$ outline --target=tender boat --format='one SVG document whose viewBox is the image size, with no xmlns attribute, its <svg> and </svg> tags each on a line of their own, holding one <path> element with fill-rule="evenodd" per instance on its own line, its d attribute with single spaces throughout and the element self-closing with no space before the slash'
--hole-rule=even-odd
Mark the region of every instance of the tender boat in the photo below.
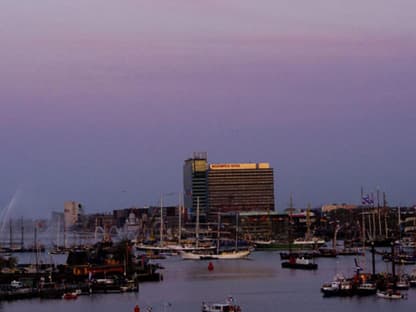
<svg viewBox="0 0 416 312">
<path fill-rule="evenodd" d="M 228 297 L 225 303 L 207 303 L 203 302 L 201 311 L 204 312 L 241 312 L 241 310 L 240 306 L 235 303 L 233 298 L 232 297 Z"/>
<path fill-rule="evenodd" d="M 405 295 L 400 293 L 401 292 L 391 290 L 387 290 L 385 291 L 378 291 L 377 294 L 378 297 L 386 299 L 401 299 L 405 298 Z"/>
</svg>

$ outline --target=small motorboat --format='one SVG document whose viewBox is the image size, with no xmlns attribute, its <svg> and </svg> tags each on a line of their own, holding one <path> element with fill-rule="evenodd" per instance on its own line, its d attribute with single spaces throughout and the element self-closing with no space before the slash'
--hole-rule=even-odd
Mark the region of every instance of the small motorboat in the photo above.
<svg viewBox="0 0 416 312">
<path fill-rule="evenodd" d="M 410 287 L 410 282 L 406 279 L 401 279 L 396 282 L 396 286 L 395 288 L 399 290 L 408 290 Z"/>
<path fill-rule="evenodd" d="M 203 302 L 201 311 L 204 312 L 241 312 L 241 310 L 240 306 L 235 303 L 233 298 L 232 297 L 228 297 L 225 303 L 209 303 Z"/>
<path fill-rule="evenodd" d="M 405 295 L 397 291 L 391 290 L 388 290 L 384 291 L 378 291 L 377 294 L 378 297 L 386 299 L 402 299 L 406 297 Z"/>
<path fill-rule="evenodd" d="M 78 297 L 78 293 L 76 292 L 67 292 L 69 293 L 64 293 L 62 297 L 63 299 L 70 300 L 77 299 Z"/>
<path fill-rule="evenodd" d="M 309 259 L 304 257 L 300 257 L 296 258 L 295 257 L 291 257 L 288 262 L 282 262 L 281 265 L 282 268 L 296 269 L 311 270 L 316 270 L 318 267 L 318 265 Z"/>
</svg>

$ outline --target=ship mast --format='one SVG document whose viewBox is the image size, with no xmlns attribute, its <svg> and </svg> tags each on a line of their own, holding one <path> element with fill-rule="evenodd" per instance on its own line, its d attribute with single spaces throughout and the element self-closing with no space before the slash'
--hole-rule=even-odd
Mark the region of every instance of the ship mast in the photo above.
<svg viewBox="0 0 416 312">
<path fill-rule="evenodd" d="M 310 218 L 310 211 L 311 205 L 309 202 L 307 207 L 306 214 L 306 223 L 307 227 L 306 238 L 307 241 L 311 239 L 310 227 L 311 223 Z"/>
<path fill-rule="evenodd" d="M 388 211 L 387 210 L 387 205 L 386 194 L 387 193 L 383 192 L 383 207 L 384 215 L 385 231 L 385 237 L 388 238 L 388 232 L 387 215 Z"/>
<path fill-rule="evenodd" d="M 163 245 L 163 221 L 163 195 L 161 195 L 160 204 L 160 239 L 159 243 L 162 248 Z"/>
<path fill-rule="evenodd" d="M 196 223 L 195 234 L 196 246 L 198 249 L 199 245 L 199 218 L 200 220 L 199 211 L 199 196 L 197 196 L 197 201 L 196 218 Z"/>
<path fill-rule="evenodd" d="M 182 202 L 181 200 L 182 194 L 180 191 L 179 196 L 179 202 L 178 207 L 179 205 L 178 217 L 179 217 L 178 224 L 178 244 L 181 245 L 181 240 L 182 222 Z"/>
</svg>

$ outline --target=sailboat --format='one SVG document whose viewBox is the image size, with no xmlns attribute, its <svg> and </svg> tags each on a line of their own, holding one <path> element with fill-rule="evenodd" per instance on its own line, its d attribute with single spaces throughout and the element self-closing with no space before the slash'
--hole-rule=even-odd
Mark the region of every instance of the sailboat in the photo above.
<svg viewBox="0 0 416 312">
<path fill-rule="evenodd" d="M 306 211 L 306 216 L 307 234 L 306 232 L 305 238 L 300 238 L 296 239 L 293 241 L 293 245 L 298 246 L 300 246 L 304 248 L 311 248 L 315 249 L 325 244 L 325 240 L 316 237 L 312 237 L 310 227 L 311 227 L 310 212 L 310 208 L 308 204 L 308 207 Z"/>
<path fill-rule="evenodd" d="M 57 226 L 57 235 L 56 244 L 54 244 L 54 247 L 48 252 L 51 254 L 65 254 L 66 252 L 65 248 L 59 244 L 60 242 L 60 229 L 61 221 L 59 216 L 58 215 Z"/>
<path fill-rule="evenodd" d="M 171 250 L 169 247 L 165 246 L 163 234 L 163 226 L 164 222 L 163 217 L 163 196 L 162 194 L 160 201 L 160 222 L 159 239 L 159 243 L 154 245 L 145 244 L 136 242 L 135 247 L 138 250 L 144 251 L 146 252 L 148 257 L 150 257 L 154 259 L 163 259 L 165 254 L 171 254 Z"/>
<path fill-rule="evenodd" d="M 197 197 L 197 213 L 195 229 L 195 241 L 188 243 L 182 241 L 181 229 L 182 227 L 182 208 L 181 201 L 179 201 L 178 222 L 178 244 L 167 244 L 163 247 L 170 250 L 170 251 L 178 253 L 182 251 L 189 251 L 187 252 L 198 250 L 203 251 L 216 249 L 212 244 L 201 244 L 199 240 L 199 197 Z"/>
<path fill-rule="evenodd" d="M 220 213 L 218 213 L 217 238 L 217 245 L 216 250 L 196 250 L 189 252 L 183 251 L 180 253 L 183 260 L 209 260 L 216 259 L 221 260 L 242 259 L 246 258 L 250 255 L 251 251 L 250 249 L 239 250 L 238 245 L 238 214 L 236 214 L 236 227 L 235 248 L 232 250 L 220 250 Z"/>
</svg>

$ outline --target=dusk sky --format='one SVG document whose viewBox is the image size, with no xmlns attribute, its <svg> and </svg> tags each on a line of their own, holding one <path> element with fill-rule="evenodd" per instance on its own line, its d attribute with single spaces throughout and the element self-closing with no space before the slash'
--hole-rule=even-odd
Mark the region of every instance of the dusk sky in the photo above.
<svg viewBox="0 0 416 312">
<path fill-rule="evenodd" d="M 50 216 L 51 211 L 63 211 L 63 201 L 74 200 L 83 203 L 87 213 L 134 206 L 157 205 L 161 194 L 182 191 L 182 162 L 196 151 L 207 151 L 209 162 L 269 162 L 274 169 L 277 211 L 287 208 L 291 191 L 296 207 L 305 207 L 309 201 L 315 207 L 327 203 L 358 203 L 361 185 L 368 192 L 385 191 L 390 205 L 415 205 L 416 143 L 416 0 L 375 0 L 353 1 L 321 0 L 280 1 L 218 0 L 131 1 L 65 0 L 2 0 L 0 6 L 0 208 L 11 207 L 15 216 Z M 177 194 L 166 197 L 166 204 L 178 204 Z"/>
</svg>

